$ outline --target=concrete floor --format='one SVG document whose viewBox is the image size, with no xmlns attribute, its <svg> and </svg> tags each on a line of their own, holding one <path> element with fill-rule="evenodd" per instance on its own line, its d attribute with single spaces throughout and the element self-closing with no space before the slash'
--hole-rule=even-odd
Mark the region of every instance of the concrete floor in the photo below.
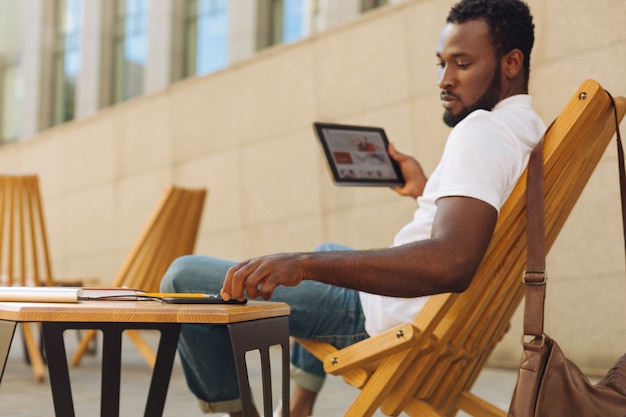
<svg viewBox="0 0 626 417">
<path fill-rule="evenodd" d="M 0 417 L 53 417 L 54 412 L 49 382 L 36 383 L 30 369 L 23 361 L 23 347 L 17 331 L 16 333 L 0 388 Z M 121 391 L 121 417 L 134 417 L 143 415 L 151 371 L 129 339 L 125 339 L 124 344 Z M 72 390 L 75 406 L 76 416 L 90 417 L 99 415 L 100 387 L 100 360 L 97 354 L 93 356 L 85 356 L 82 364 L 76 368 L 70 368 Z M 507 409 L 516 379 L 516 371 L 486 368 L 475 385 L 474 392 L 503 409 Z M 327 417 L 342 416 L 358 393 L 356 389 L 348 385 L 340 378 L 330 376 L 321 393 L 315 411 L 315 417 Z M 195 399 L 187 389 L 178 358 L 172 376 L 164 410 L 164 417 L 189 417 L 205 415 L 198 409 Z M 257 359 L 253 353 L 249 358 L 250 377 L 254 398 L 261 398 L 260 371 Z M 71 354 L 76 346 L 76 333 L 72 331 L 65 334 L 67 351 Z M 274 376 L 273 387 L 280 388 L 279 376 L 281 371 L 280 364 L 272 369 Z M 278 349 L 272 353 L 276 359 L 273 363 L 278 363 L 279 353 Z M 148 334 L 148 340 L 157 341 L 155 335 Z M 384 416 L 379 412 L 374 416 Z M 457 416 L 466 416 L 463 412 Z"/>
</svg>

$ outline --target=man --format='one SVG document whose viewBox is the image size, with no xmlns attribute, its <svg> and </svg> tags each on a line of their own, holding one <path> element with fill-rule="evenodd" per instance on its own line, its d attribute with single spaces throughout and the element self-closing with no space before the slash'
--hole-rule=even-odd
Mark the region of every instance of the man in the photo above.
<svg viewBox="0 0 626 417">
<path fill-rule="evenodd" d="M 528 7 L 520 0 L 462 0 L 451 9 L 437 47 L 440 95 L 445 123 L 452 128 L 441 161 L 428 180 L 416 160 L 390 147 L 390 154 L 400 165 L 407 183 L 396 192 L 417 199 L 418 207 L 411 222 L 398 232 L 390 248 L 355 252 L 335 245 L 325 245 L 315 252 L 268 255 L 238 263 L 196 256 L 182 258 L 174 262 L 163 280 L 162 289 L 168 292 L 220 292 L 224 298 L 260 298 L 286 302 L 291 306 L 290 331 L 293 336 L 329 342 L 340 348 L 412 319 L 424 304 L 428 295 L 446 292 L 462 292 L 468 287 L 488 247 L 500 209 L 526 166 L 529 154 L 544 133 L 545 126 L 533 110 L 528 92 L 529 60 L 534 40 L 534 27 Z M 228 412 L 235 417 L 240 409 L 226 328 L 216 326 L 190 325 L 183 328 L 179 350 L 189 386 L 206 410 Z M 292 376 L 296 383 L 290 409 L 292 417 L 309 416 L 324 379 L 323 365 L 296 343 L 292 350 Z"/>
</svg>

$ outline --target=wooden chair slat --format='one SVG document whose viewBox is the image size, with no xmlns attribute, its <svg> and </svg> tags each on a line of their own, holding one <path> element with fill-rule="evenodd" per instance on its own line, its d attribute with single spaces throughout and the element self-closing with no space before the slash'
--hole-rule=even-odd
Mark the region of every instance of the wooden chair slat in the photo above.
<svg viewBox="0 0 626 417">
<path fill-rule="evenodd" d="M 1 174 L 0 182 L 0 286 L 51 286 L 55 284 L 52 269 L 48 245 L 48 240 L 44 217 L 44 210 L 40 192 L 39 179 L 36 174 Z M 35 380 L 39 382 L 43 381 L 45 376 L 45 364 L 35 336 L 38 331 L 38 323 L 23 323 L 21 327 L 25 342 L 26 354 L 33 370 Z"/>
</svg>

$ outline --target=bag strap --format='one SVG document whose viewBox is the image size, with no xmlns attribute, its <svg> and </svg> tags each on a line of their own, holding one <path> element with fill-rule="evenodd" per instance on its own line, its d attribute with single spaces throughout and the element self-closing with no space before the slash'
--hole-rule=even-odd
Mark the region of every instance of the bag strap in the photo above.
<svg viewBox="0 0 626 417">
<path fill-rule="evenodd" d="M 543 138 L 531 153 L 528 167 L 527 186 L 527 267 L 522 278 L 525 285 L 524 335 L 533 335 L 539 337 L 543 335 L 544 319 L 544 307 L 547 275 L 545 269 L 545 236 L 544 213 L 544 174 L 543 151 Z"/>
<path fill-rule="evenodd" d="M 545 255 L 544 192 L 543 140 L 542 139 L 531 153 L 528 167 L 527 186 L 527 268 L 522 278 L 525 285 L 525 304 L 523 329 L 525 336 L 543 337 L 544 319 L 544 311 L 547 275 L 545 269 Z M 605 90 L 609 97 L 614 111 L 615 119 L 618 154 L 618 161 L 622 218 L 625 254 L 626 256 L 626 172 L 624 158 L 624 151 L 620 133 L 618 112 L 613 98 L 609 92 Z"/>
<path fill-rule="evenodd" d="M 619 171 L 620 189 L 622 216 L 622 223 L 624 236 L 625 252 L 626 250 L 626 173 L 624 155 L 624 150 L 620 132 L 619 119 L 617 108 L 613 97 L 609 92 L 605 90 L 611 101 L 614 113 L 614 117 L 616 126 L 616 136 Z"/>
</svg>

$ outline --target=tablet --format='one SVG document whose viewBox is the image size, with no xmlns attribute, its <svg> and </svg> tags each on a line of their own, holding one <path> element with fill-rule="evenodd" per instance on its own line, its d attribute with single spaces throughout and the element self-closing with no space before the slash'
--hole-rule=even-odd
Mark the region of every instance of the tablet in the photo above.
<svg viewBox="0 0 626 417">
<path fill-rule="evenodd" d="M 313 126 L 317 137 L 322 145 L 334 183 L 339 186 L 400 186 L 405 183 L 398 163 L 388 155 L 388 141 L 384 129 L 377 127 L 360 126 L 315 122 Z"/>
</svg>

